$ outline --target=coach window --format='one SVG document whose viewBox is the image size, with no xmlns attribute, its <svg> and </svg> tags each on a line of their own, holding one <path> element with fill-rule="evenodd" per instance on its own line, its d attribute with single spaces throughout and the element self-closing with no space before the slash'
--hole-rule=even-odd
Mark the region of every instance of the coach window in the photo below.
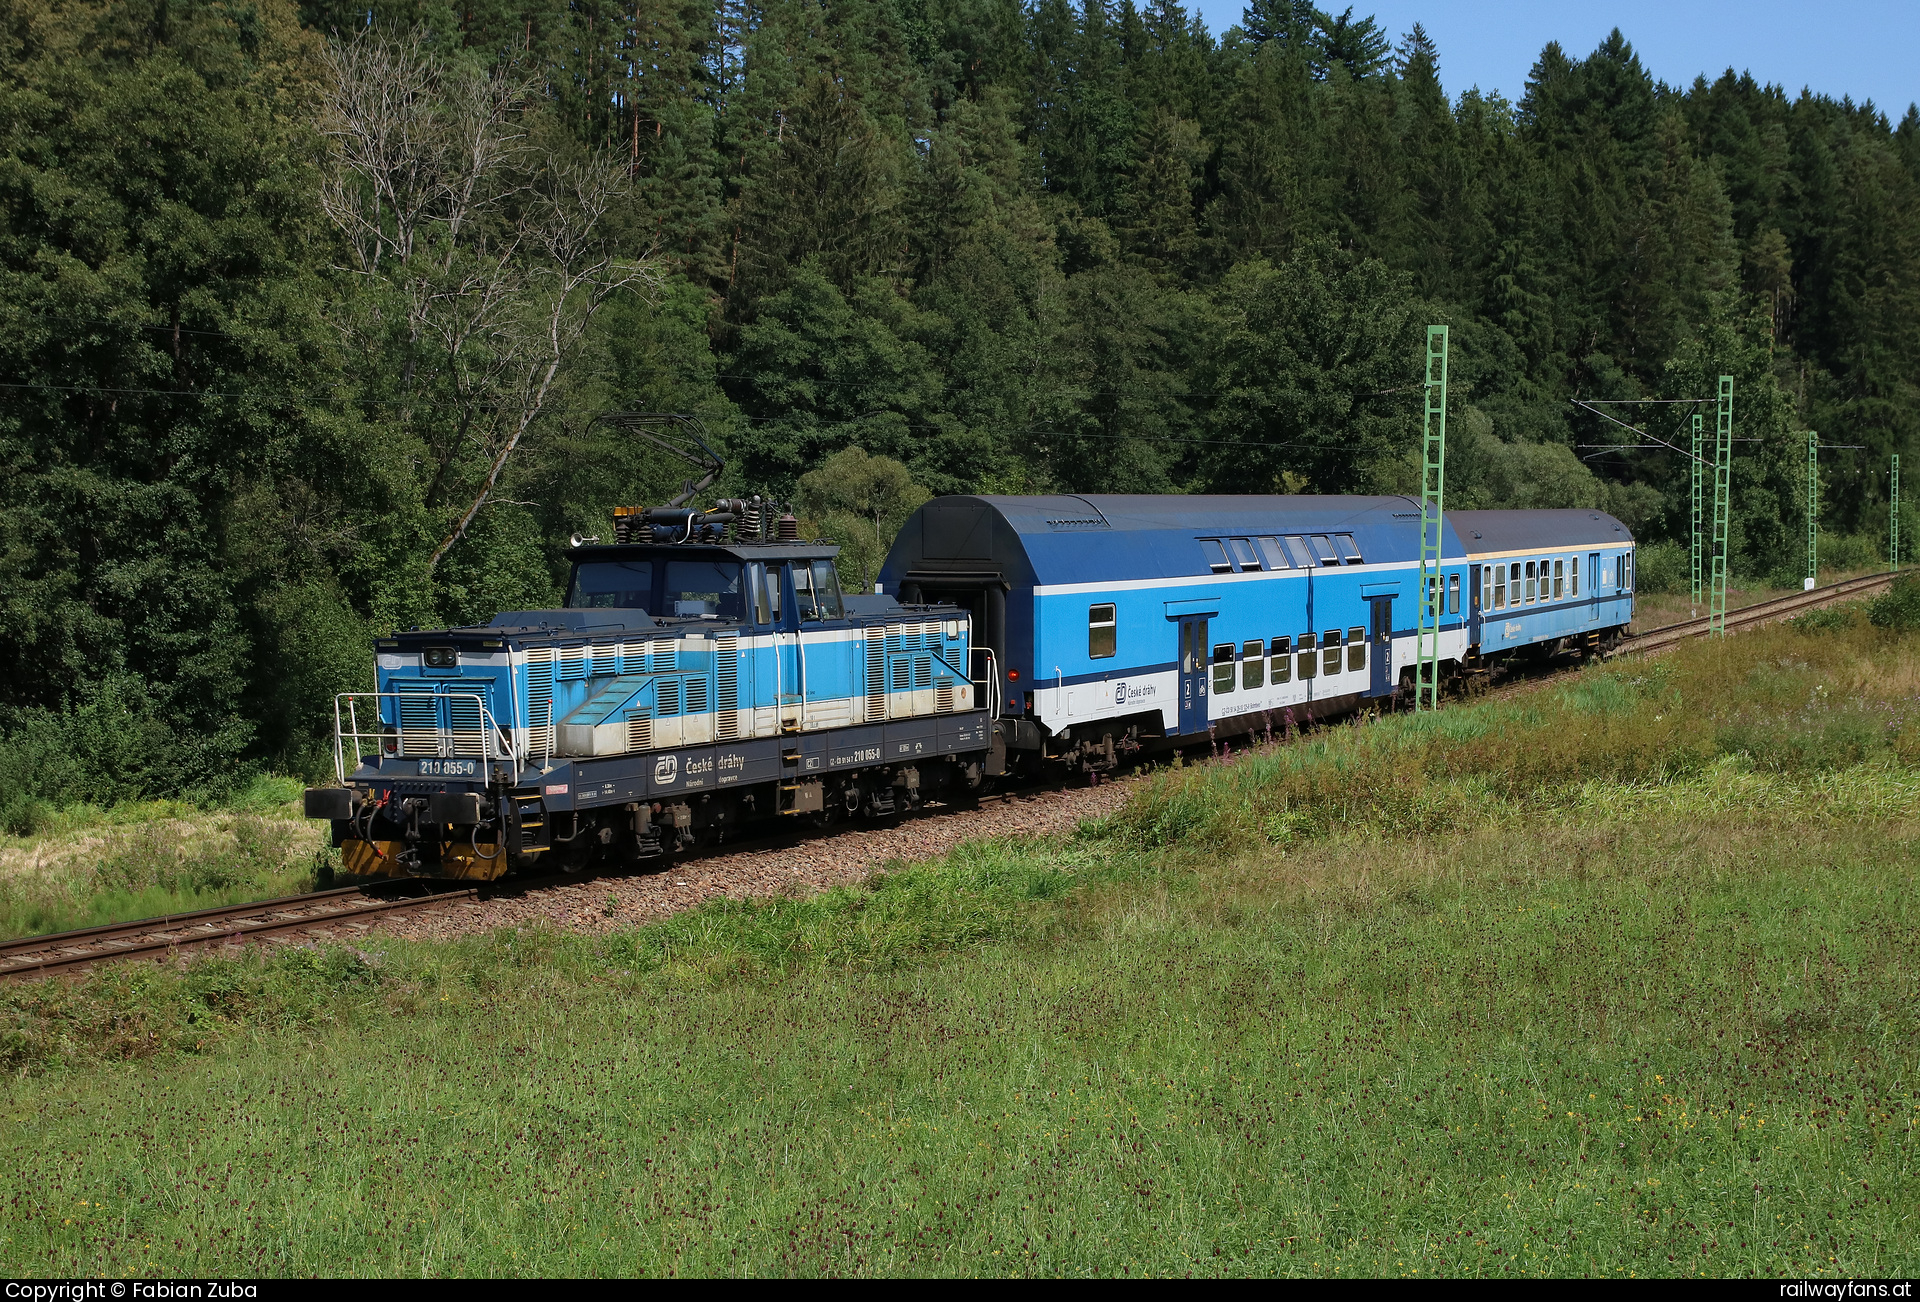
<svg viewBox="0 0 1920 1302">
<path fill-rule="evenodd" d="M 1569 596 L 1578 597 L 1580 584 L 1579 577 L 1579 556 L 1575 555 L 1569 561 Z"/>
<path fill-rule="evenodd" d="M 1289 535 L 1284 540 L 1287 551 L 1297 568 L 1313 569 L 1316 563 L 1311 550 L 1303 537 Z"/>
<path fill-rule="evenodd" d="M 1234 646 L 1229 642 L 1214 645 L 1213 652 L 1213 688 L 1215 695 L 1229 693 L 1234 690 L 1235 673 L 1234 668 Z"/>
<path fill-rule="evenodd" d="M 1269 649 L 1270 653 L 1269 672 L 1271 682 L 1276 684 L 1290 682 L 1292 677 L 1291 637 L 1272 638 Z"/>
<path fill-rule="evenodd" d="M 1534 604 L 1537 598 L 1536 563 L 1528 560 L 1525 564 L 1525 604 Z"/>
<path fill-rule="evenodd" d="M 1296 671 L 1298 679 L 1303 681 L 1312 679 L 1316 676 L 1317 660 L 1315 649 L 1315 635 L 1309 631 L 1299 635 L 1296 652 Z"/>
<path fill-rule="evenodd" d="M 1265 569 L 1270 570 L 1283 570 L 1291 567 L 1279 538 L 1269 536 L 1254 539 Z"/>
<path fill-rule="evenodd" d="M 1460 614 L 1460 592 L 1461 582 L 1459 573 L 1454 573 L 1449 576 L 1449 594 L 1448 601 L 1449 613 L 1455 615 Z"/>
<path fill-rule="evenodd" d="M 1510 583 L 1510 605 L 1516 607 L 1522 605 L 1522 565 L 1516 562 L 1511 564 L 1509 577 Z"/>
<path fill-rule="evenodd" d="M 1333 535 L 1333 540 L 1340 557 L 1346 564 L 1355 565 L 1363 563 L 1362 556 L 1351 535 L 1345 534 Z"/>
<path fill-rule="evenodd" d="M 1109 658 L 1115 656 L 1117 642 L 1115 612 L 1115 604 L 1099 604 L 1090 606 L 1089 617 L 1089 658 Z"/>
<path fill-rule="evenodd" d="M 1564 595 L 1564 574 L 1565 564 L 1563 559 L 1555 559 L 1554 564 L 1554 596 L 1557 600 Z"/>
<path fill-rule="evenodd" d="M 1232 571 L 1232 566 L 1220 541 L 1216 539 L 1200 539 L 1199 541 L 1212 573 L 1226 573 Z"/>
<path fill-rule="evenodd" d="M 1242 687 L 1249 690 L 1260 688 L 1263 684 L 1263 676 L 1264 662 L 1262 641 L 1256 639 L 1245 642 L 1242 651 Z"/>
<path fill-rule="evenodd" d="M 1314 553 L 1320 565 L 1325 566 L 1337 566 L 1340 562 L 1327 535 L 1312 535 L 1310 539 Z"/>
<path fill-rule="evenodd" d="M 1347 655 L 1346 668 L 1350 672 L 1366 669 L 1367 646 L 1364 627 L 1352 627 L 1347 630 Z"/>
<path fill-rule="evenodd" d="M 1340 673 L 1341 659 L 1340 650 L 1341 638 L 1338 630 L 1328 630 L 1321 637 L 1322 653 L 1322 673 L 1329 675 Z"/>
<path fill-rule="evenodd" d="M 1626 592 L 1632 591 L 1633 581 L 1632 569 L 1633 565 L 1631 552 L 1621 554 L 1621 591 Z"/>
<path fill-rule="evenodd" d="M 1230 538 L 1229 543 L 1232 558 L 1242 571 L 1256 571 L 1261 568 L 1249 538 Z"/>
<path fill-rule="evenodd" d="M 1492 597 L 1488 607 L 1492 609 L 1504 609 L 1506 605 L 1506 574 L 1507 568 L 1504 564 L 1488 567 L 1491 574 Z"/>
</svg>

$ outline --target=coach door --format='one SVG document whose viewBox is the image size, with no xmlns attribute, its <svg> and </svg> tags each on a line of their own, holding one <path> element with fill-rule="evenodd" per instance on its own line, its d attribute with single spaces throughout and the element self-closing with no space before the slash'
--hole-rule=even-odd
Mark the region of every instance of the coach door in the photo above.
<svg viewBox="0 0 1920 1302">
<path fill-rule="evenodd" d="M 1587 555 L 1587 585 L 1589 596 L 1589 621 L 1593 622 L 1599 620 L 1600 564 L 1600 553 L 1594 552 Z"/>
<path fill-rule="evenodd" d="M 1200 617 L 1186 617 L 1179 621 L 1180 734 L 1205 732 L 1208 725 L 1207 698 L 1207 650 L 1208 620 Z"/>
<path fill-rule="evenodd" d="M 1388 596 L 1370 598 L 1371 622 L 1369 639 L 1373 646 L 1369 695 L 1384 696 L 1391 692 L 1393 687 L 1392 598 Z"/>
</svg>

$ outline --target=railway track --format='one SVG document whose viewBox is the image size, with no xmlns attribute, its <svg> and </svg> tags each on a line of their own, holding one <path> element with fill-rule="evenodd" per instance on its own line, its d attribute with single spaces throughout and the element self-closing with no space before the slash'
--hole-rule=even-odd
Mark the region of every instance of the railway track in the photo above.
<svg viewBox="0 0 1920 1302">
<path fill-rule="evenodd" d="M 40 978 L 131 958 L 165 958 L 184 951 L 311 939 L 347 940 L 370 929 L 375 919 L 404 911 L 443 908 L 502 894 L 523 894 L 561 883 L 574 887 L 604 874 L 589 872 L 469 886 L 418 881 L 358 886 L 0 942 L 0 980 Z M 1880 590 L 1891 584 L 1892 573 L 1852 579 L 1727 612 L 1726 626 L 1729 630 L 1753 626 Z M 1616 655 L 1656 653 L 1708 631 L 1707 617 L 1670 624 L 1623 640 Z M 841 828 L 804 833 L 786 832 L 731 843 L 711 851 L 718 855 L 836 836 Z M 394 886 L 424 893 L 395 896 Z M 1030 790 L 1024 787 L 1003 794 L 1007 799 Z M 1515 688 L 1541 685 L 1538 679 Z M 1044 782 L 1031 791 L 1055 786 Z M 676 870 L 689 861 L 676 860 Z"/>
<path fill-rule="evenodd" d="M 180 951 L 309 933 L 344 939 L 367 929 L 360 919 L 407 909 L 437 906 L 478 895 L 478 888 L 438 889 L 429 894 L 394 898 L 357 886 L 45 935 L 21 938 L 0 944 L 0 979 L 34 978 L 134 957 L 163 957 Z"/>
<path fill-rule="evenodd" d="M 1730 630 L 1777 620 L 1839 601 L 1876 592 L 1889 586 L 1895 576 L 1891 573 L 1880 573 L 1842 581 L 1725 612 L 1725 627 Z M 1615 654 L 1642 654 L 1667 648 L 1708 631 L 1710 617 L 1700 617 L 1660 627 L 1622 640 Z"/>
</svg>

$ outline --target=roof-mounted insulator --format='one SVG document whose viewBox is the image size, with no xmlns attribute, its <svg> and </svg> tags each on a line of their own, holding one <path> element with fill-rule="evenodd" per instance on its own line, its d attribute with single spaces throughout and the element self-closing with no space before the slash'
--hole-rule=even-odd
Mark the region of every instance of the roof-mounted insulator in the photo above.
<svg viewBox="0 0 1920 1302">
<path fill-rule="evenodd" d="M 799 538 L 798 520 L 789 512 L 782 515 L 777 522 L 778 540 L 782 542 L 797 542 Z"/>
<path fill-rule="evenodd" d="M 624 545 L 632 541 L 633 528 L 639 521 L 643 508 L 635 507 L 616 507 L 613 511 L 615 543 Z"/>
</svg>

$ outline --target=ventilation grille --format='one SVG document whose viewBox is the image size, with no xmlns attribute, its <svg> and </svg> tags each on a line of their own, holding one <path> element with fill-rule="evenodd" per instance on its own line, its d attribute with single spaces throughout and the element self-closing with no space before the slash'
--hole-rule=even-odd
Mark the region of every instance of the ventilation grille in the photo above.
<svg viewBox="0 0 1920 1302">
<path fill-rule="evenodd" d="M 636 714 L 628 718 L 628 749 L 635 751 L 650 749 L 653 744 L 653 720 L 648 716 Z"/>
<path fill-rule="evenodd" d="M 679 715 L 681 711 L 681 684 L 679 679 L 658 680 L 657 687 L 655 718 L 666 718 Z"/>
<path fill-rule="evenodd" d="M 922 625 L 918 624 L 888 626 L 886 633 L 886 649 L 891 652 L 919 649 L 922 645 L 921 636 Z"/>
<path fill-rule="evenodd" d="M 527 649 L 528 715 L 529 754 L 549 755 L 554 747 L 553 697 L 553 650 L 550 646 Z"/>
<path fill-rule="evenodd" d="M 932 659 L 928 656 L 918 656 L 913 659 L 913 686 L 917 689 L 923 689 L 932 686 Z"/>
<path fill-rule="evenodd" d="M 677 644 L 670 640 L 659 640 L 648 643 L 648 671 L 654 673 L 673 673 L 678 667 Z"/>
<path fill-rule="evenodd" d="M 950 679 L 942 679 L 935 689 L 935 706 L 936 712 L 951 712 L 954 707 L 954 686 Z"/>
<path fill-rule="evenodd" d="M 588 672 L 590 649 L 585 645 L 560 647 L 557 679 L 561 681 L 577 680 L 586 677 Z"/>
<path fill-rule="evenodd" d="M 453 756 L 485 758 L 486 748 L 480 703 L 472 698 L 448 697 L 448 710 Z"/>
<path fill-rule="evenodd" d="M 403 689 L 398 703 L 401 744 L 401 754 L 409 756 L 436 756 L 440 754 L 441 737 L 438 722 L 438 699 L 430 689 Z"/>
<path fill-rule="evenodd" d="M 866 630 L 866 667 L 865 684 L 866 688 L 865 717 L 868 722 L 877 722 L 884 718 L 885 706 L 885 638 L 883 629 L 875 627 Z"/>
<path fill-rule="evenodd" d="M 908 659 L 902 657 L 892 662 L 892 689 L 898 691 L 904 691 L 910 688 L 911 665 Z"/>
<path fill-rule="evenodd" d="M 718 713 L 715 723 L 716 740 L 730 741 L 738 738 L 739 666 L 738 639 L 730 634 L 716 639 L 716 706 Z"/>
<path fill-rule="evenodd" d="M 691 677 L 685 680 L 685 710 L 688 715 L 705 714 L 709 709 L 709 683 L 705 678 Z"/>
</svg>

